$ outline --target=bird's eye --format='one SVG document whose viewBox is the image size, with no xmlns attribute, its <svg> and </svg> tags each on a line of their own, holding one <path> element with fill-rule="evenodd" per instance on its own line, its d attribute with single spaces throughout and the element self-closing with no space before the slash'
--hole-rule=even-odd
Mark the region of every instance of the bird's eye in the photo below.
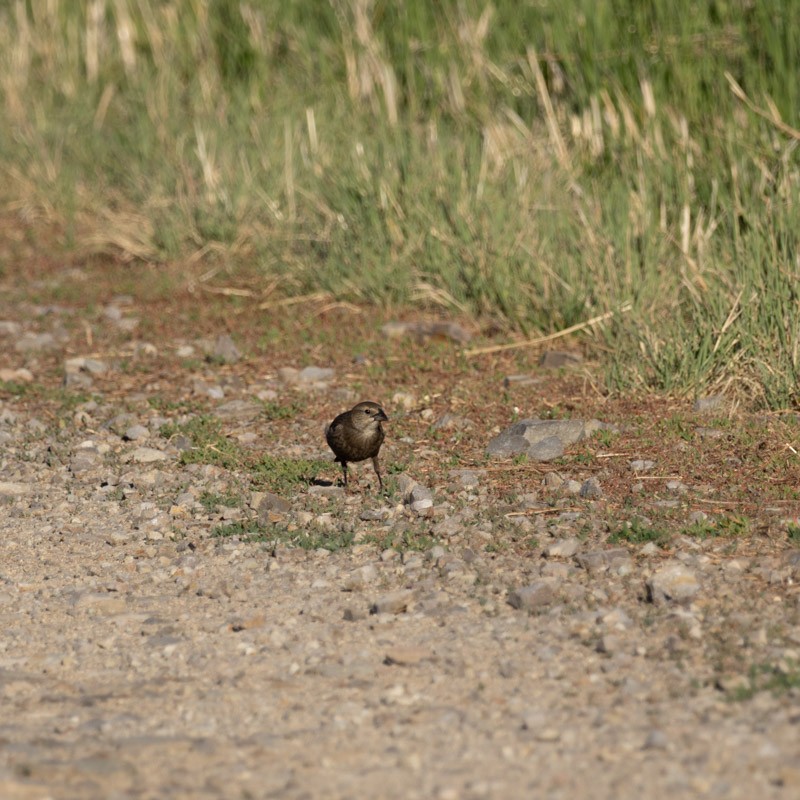
<svg viewBox="0 0 800 800">
<path fill-rule="evenodd" d="M 364 413 L 368 415 L 372 412 L 371 411 L 370 409 L 364 409 Z"/>
</svg>

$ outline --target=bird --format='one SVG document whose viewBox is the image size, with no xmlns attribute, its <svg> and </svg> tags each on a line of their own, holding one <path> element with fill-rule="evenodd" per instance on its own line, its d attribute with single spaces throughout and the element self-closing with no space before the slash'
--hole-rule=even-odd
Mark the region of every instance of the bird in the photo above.
<svg viewBox="0 0 800 800">
<path fill-rule="evenodd" d="M 326 428 L 325 434 L 327 443 L 335 455 L 335 461 L 341 463 L 345 490 L 348 485 L 348 477 L 347 464 L 371 459 L 379 483 L 380 491 L 384 490 L 378 457 L 385 436 L 381 423 L 389 419 L 379 404 L 371 401 L 365 401 L 357 404 L 350 410 L 338 415 Z"/>
</svg>

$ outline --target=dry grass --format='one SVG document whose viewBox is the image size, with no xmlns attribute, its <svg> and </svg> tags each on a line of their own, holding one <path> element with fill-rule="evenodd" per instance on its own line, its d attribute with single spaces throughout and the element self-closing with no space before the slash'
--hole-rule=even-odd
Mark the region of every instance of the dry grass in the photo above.
<svg viewBox="0 0 800 800">
<path fill-rule="evenodd" d="M 68 247 L 84 253 L 112 253 L 132 262 L 201 264 L 233 290 L 244 264 L 284 297 L 326 291 L 339 302 L 411 303 L 494 318 L 532 339 L 583 326 L 586 350 L 606 358 L 608 389 L 687 394 L 724 390 L 755 406 L 783 407 L 797 403 L 800 168 L 797 161 L 798 54 L 784 34 L 800 25 L 800 12 L 777 1 L 729 4 L 728 18 L 714 21 L 696 4 L 619 7 L 617 16 L 584 0 L 519 6 L 408 2 L 396 7 L 367 0 L 334 0 L 328 5 L 132 0 L 93 0 L 85 5 L 46 0 L 17 0 L 0 12 L 0 93 L 7 130 L 0 137 L 3 201 L 29 225 L 41 219 L 61 225 Z M 601 328 L 588 323 L 630 305 L 632 310 Z"/>
</svg>

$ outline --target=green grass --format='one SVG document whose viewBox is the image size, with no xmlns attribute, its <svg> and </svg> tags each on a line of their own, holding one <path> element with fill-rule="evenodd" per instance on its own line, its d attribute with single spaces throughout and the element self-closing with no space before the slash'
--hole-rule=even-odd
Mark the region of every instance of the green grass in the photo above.
<svg viewBox="0 0 800 800">
<path fill-rule="evenodd" d="M 728 388 L 756 407 L 796 405 L 800 358 L 798 314 L 800 186 L 797 145 L 800 120 L 799 4 L 778 0 L 717 2 L 552 0 L 486 3 L 481 0 L 258 3 L 124 0 L 96 5 L 29 0 L 0 8 L 0 201 L 61 225 L 65 246 L 152 263 L 193 259 L 224 268 L 224 283 L 234 285 L 242 272 L 289 295 L 324 290 L 342 299 L 380 304 L 413 303 L 497 318 L 521 333 L 549 333 L 611 311 L 617 316 L 584 332 L 583 348 L 604 359 L 607 388 L 693 395 Z"/>
<path fill-rule="evenodd" d="M 231 492 L 222 494 L 213 492 L 205 491 L 199 496 L 198 501 L 203 508 L 209 513 L 214 511 L 219 507 L 239 507 L 243 503 L 240 495 Z"/>
<path fill-rule="evenodd" d="M 290 493 L 300 486 L 305 486 L 313 482 L 320 473 L 334 466 L 329 462 L 320 460 L 300 459 L 292 459 L 264 455 L 252 463 L 250 471 L 253 485 L 260 488 L 265 488 L 277 493 Z"/>
<path fill-rule="evenodd" d="M 749 685 L 738 688 L 729 693 L 729 699 L 733 701 L 743 701 L 751 699 L 757 692 L 768 691 L 777 696 L 783 695 L 789 692 L 796 693 L 800 690 L 800 664 L 793 661 L 788 661 L 782 665 L 762 664 L 752 666 L 749 672 Z"/>
<path fill-rule="evenodd" d="M 201 415 L 191 418 L 183 424 L 167 424 L 161 427 L 160 434 L 168 439 L 178 435 L 186 436 L 191 442 L 191 447 L 181 453 L 180 464 L 191 464 L 195 463 L 215 465 L 227 469 L 241 469 L 246 465 L 247 453 L 236 441 L 225 436 L 222 432 L 221 421 L 210 415 Z"/>
<path fill-rule="evenodd" d="M 275 545 L 279 544 L 309 550 L 314 550 L 323 548 L 332 552 L 350 547 L 353 541 L 353 531 L 319 531 L 307 529 L 292 531 L 277 525 L 268 525 L 260 523 L 256 520 L 248 520 L 217 526 L 212 532 L 213 536 L 222 538 L 231 537 L 237 537 L 241 540 L 250 543 L 262 542 Z"/>
<path fill-rule="evenodd" d="M 622 542 L 626 542 L 634 544 L 644 544 L 649 542 L 653 542 L 660 546 L 665 546 L 671 536 L 666 530 L 647 525 L 637 518 L 635 518 L 625 524 L 608 537 L 608 542 L 614 544 Z"/>
<path fill-rule="evenodd" d="M 214 465 L 227 469 L 244 471 L 250 475 L 251 483 L 255 488 L 266 489 L 281 494 L 289 494 L 310 483 L 324 470 L 330 468 L 330 463 L 322 460 L 292 459 L 267 455 L 257 455 L 223 433 L 221 422 L 211 415 L 199 415 L 179 424 L 170 423 L 161 427 L 160 434 L 168 439 L 178 436 L 186 436 L 192 445 L 181 453 L 180 463 L 185 464 L 201 463 Z M 218 496 L 214 495 L 214 505 L 221 504 L 216 501 Z"/>
</svg>

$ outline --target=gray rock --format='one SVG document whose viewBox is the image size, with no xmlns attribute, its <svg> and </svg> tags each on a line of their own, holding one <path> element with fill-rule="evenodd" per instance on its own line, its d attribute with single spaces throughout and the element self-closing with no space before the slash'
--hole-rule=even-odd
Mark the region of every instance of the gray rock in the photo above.
<svg viewBox="0 0 800 800">
<path fill-rule="evenodd" d="M 637 472 L 643 472 L 652 470 L 655 466 L 655 462 L 648 460 L 638 459 L 629 462 L 629 466 L 632 471 Z"/>
<path fill-rule="evenodd" d="M 597 550 L 584 553 L 580 553 L 575 556 L 576 563 L 581 567 L 591 574 L 601 573 L 613 569 L 617 569 L 621 566 L 632 562 L 629 552 L 624 548 L 614 548 L 606 550 Z"/>
<path fill-rule="evenodd" d="M 573 351 L 544 351 L 540 357 L 538 363 L 541 368 L 552 369 L 574 366 L 582 362 L 583 358 L 580 353 Z"/>
<path fill-rule="evenodd" d="M 229 334 L 221 334 L 217 337 L 210 355 L 214 358 L 226 364 L 232 364 L 236 363 L 241 359 L 241 355 L 232 338 Z"/>
<path fill-rule="evenodd" d="M 508 602 L 514 609 L 531 611 L 543 607 L 552 603 L 555 598 L 555 592 L 551 581 L 538 581 L 532 584 L 512 590 L 508 593 Z"/>
<path fill-rule="evenodd" d="M 564 444 L 557 436 L 551 436 L 536 442 L 529 447 L 526 454 L 530 459 L 541 462 L 549 461 L 561 457 L 564 453 Z"/>
<path fill-rule="evenodd" d="M 448 477 L 466 488 L 472 488 L 479 485 L 481 477 L 487 474 L 482 470 L 460 469 L 453 469 L 448 472 Z"/>
<path fill-rule="evenodd" d="M 700 426 L 694 429 L 699 438 L 712 440 L 724 438 L 726 434 L 726 432 L 720 429 Z"/>
<path fill-rule="evenodd" d="M 372 564 L 368 564 L 360 567 L 346 576 L 342 586 L 343 590 L 350 592 L 360 590 L 373 583 L 377 580 L 378 576 L 377 568 Z"/>
<path fill-rule="evenodd" d="M 106 423 L 105 427 L 107 428 L 120 437 L 124 437 L 126 430 L 137 423 L 137 418 L 135 415 L 128 413 L 124 413 L 115 416 Z"/>
<path fill-rule="evenodd" d="M 441 539 L 450 539 L 459 534 L 463 533 L 464 529 L 463 523 L 457 517 L 449 516 L 434 525 L 432 531 L 434 536 Z"/>
<path fill-rule="evenodd" d="M 375 600 L 370 607 L 370 614 L 399 614 L 406 611 L 413 598 L 413 592 L 409 590 L 400 590 L 388 593 Z"/>
<path fill-rule="evenodd" d="M 43 333 L 37 334 L 29 332 L 22 335 L 15 343 L 15 350 L 21 353 L 36 352 L 52 350 L 58 346 L 54 336 L 50 333 Z"/>
<path fill-rule="evenodd" d="M 418 485 L 417 481 L 407 474 L 405 473 L 400 473 L 395 478 L 398 493 L 405 504 L 410 501 L 410 499 L 412 490 Z"/>
<path fill-rule="evenodd" d="M 256 510 L 261 521 L 265 518 L 269 517 L 270 513 L 285 514 L 291 510 L 291 503 L 284 498 L 276 494 L 269 492 L 264 492 Z"/>
<path fill-rule="evenodd" d="M 561 539 L 548 545 L 545 549 L 545 555 L 550 558 L 556 557 L 569 558 L 575 555 L 579 548 L 579 542 L 577 538 L 571 537 L 572 538 Z"/>
<path fill-rule="evenodd" d="M 102 462 L 102 457 L 96 448 L 80 448 L 74 452 L 70 460 L 70 471 L 76 475 L 91 470 Z"/>
<path fill-rule="evenodd" d="M 321 485 L 313 484 L 308 487 L 308 495 L 337 498 L 345 496 L 345 491 L 343 487 L 338 485 Z"/>
<path fill-rule="evenodd" d="M 584 422 L 576 420 L 552 420 L 524 419 L 512 425 L 489 442 L 487 452 L 490 456 L 503 457 L 526 453 L 530 458 L 540 461 L 550 460 L 562 455 L 565 447 L 582 439 L 585 435 Z"/>
<path fill-rule="evenodd" d="M 216 409 L 215 413 L 220 419 L 230 421 L 247 422 L 252 421 L 258 418 L 262 412 L 263 408 L 260 404 L 251 401 L 240 399 L 234 399 L 220 405 Z"/>
<path fill-rule="evenodd" d="M 604 496 L 599 481 L 593 477 L 584 482 L 581 486 L 579 494 L 583 499 L 598 499 Z"/>
<path fill-rule="evenodd" d="M 336 372 L 331 368 L 324 368 L 313 366 L 308 366 L 299 371 L 297 378 L 298 382 L 308 384 L 325 382 L 331 380 Z"/>
<path fill-rule="evenodd" d="M 683 564 L 674 560 L 666 564 L 657 570 L 648 580 L 646 584 L 649 598 L 654 604 L 661 604 L 669 602 L 682 602 L 690 600 L 700 590 L 700 585 L 694 572 Z"/>
<path fill-rule="evenodd" d="M 604 634 L 598 641 L 596 647 L 597 652 L 609 655 L 619 651 L 623 644 L 622 638 L 614 634 Z"/>
<path fill-rule="evenodd" d="M 383 325 L 381 330 L 386 338 L 398 338 L 408 335 L 413 336 L 421 341 L 429 338 L 452 341 L 458 344 L 465 344 L 472 338 L 470 332 L 456 322 L 445 321 L 423 322 L 405 322 L 393 321 Z"/>
<path fill-rule="evenodd" d="M 130 453 L 129 458 L 134 462 L 143 464 L 169 460 L 170 456 L 166 453 L 160 450 L 154 448 L 140 447 Z"/>
<path fill-rule="evenodd" d="M 564 484 L 565 480 L 564 478 L 560 473 L 553 471 L 546 474 L 543 480 L 543 485 L 547 488 L 552 490 L 559 489 Z"/>
<path fill-rule="evenodd" d="M 533 385 L 542 383 L 543 379 L 542 377 L 534 376 L 527 374 L 517 374 L 513 375 L 509 375 L 504 377 L 503 383 L 505 388 L 509 388 L 513 385 L 524 386 Z"/>
<path fill-rule="evenodd" d="M 708 413 L 716 411 L 720 409 L 724 400 L 724 396 L 719 394 L 696 399 L 692 410 L 697 413 Z"/>
<path fill-rule="evenodd" d="M 448 413 L 444 413 L 433 425 L 434 430 L 466 430 L 474 427 L 474 423 L 467 418 Z"/>
<path fill-rule="evenodd" d="M 124 433 L 123 438 L 129 441 L 143 440 L 149 438 L 150 432 L 148 428 L 140 424 L 136 424 L 126 429 Z"/>
<path fill-rule="evenodd" d="M 678 480 L 670 480 L 666 482 L 666 487 L 669 491 L 679 493 L 684 493 L 688 492 L 688 486 L 680 481 Z"/>
<path fill-rule="evenodd" d="M 73 357 L 65 361 L 65 371 L 68 375 L 83 372 L 92 375 L 101 375 L 108 371 L 108 365 L 104 362 L 88 357 Z"/>
<path fill-rule="evenodd" d="M 653 729 L 648 733 L 642 746 L 643 749 L 666 750 L 669 745 L 669 741 L 667 735 L 662 731 L 658 729 Z"/>
<path fill-rule="evenodd" d="M 424 512 L 433 506 L 433 493 L 427 487 L 417 484 L 411 490 L 409 498 L 409 505 L 415 512 L 420 513 Z"/>
</svg>

